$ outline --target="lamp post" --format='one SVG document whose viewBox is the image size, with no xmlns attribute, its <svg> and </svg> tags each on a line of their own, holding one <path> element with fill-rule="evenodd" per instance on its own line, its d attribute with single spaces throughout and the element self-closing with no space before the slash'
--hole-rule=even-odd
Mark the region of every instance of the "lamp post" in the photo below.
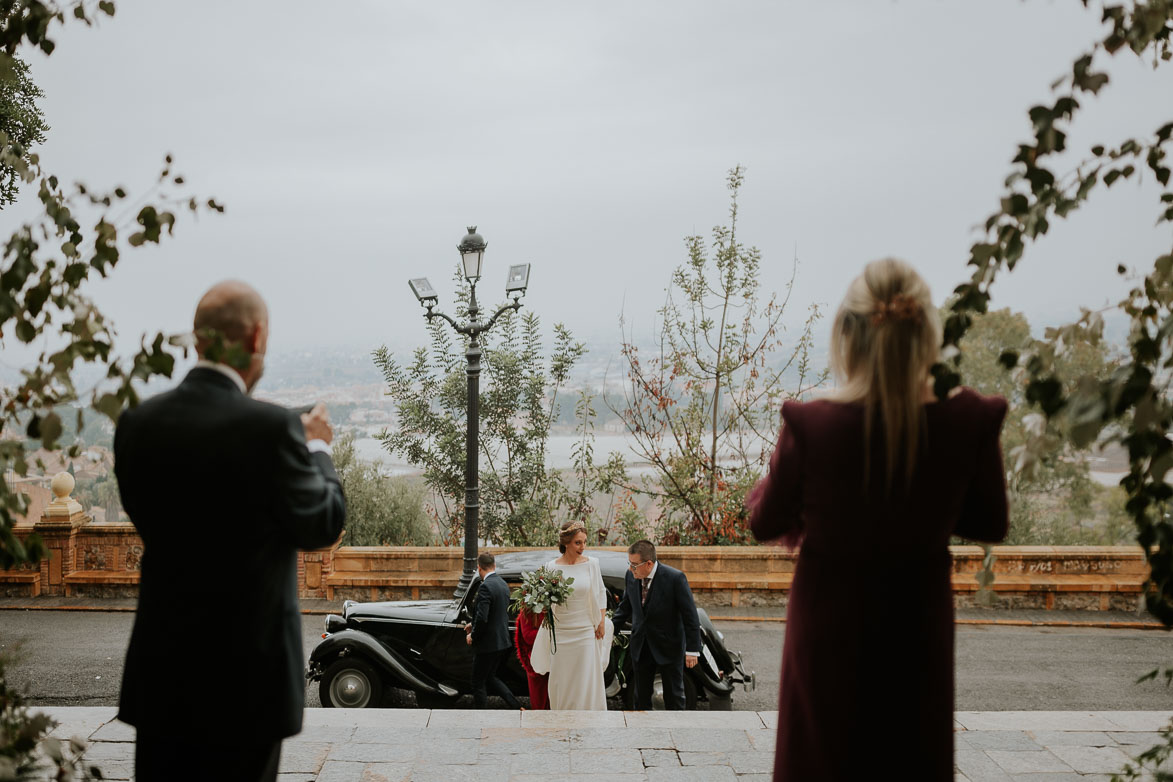
<svg viewBox="0 0 1173 782">
<path fill-rule="evenodd" d="M 438 301 L 438 295 L 426 278 L 410 279 L 409 285 L 422 306 L 426 308 L 425 318 L 430 322 L 437 317 L 446 321 L 459 333 L 469 338 L 466 354 L 467 395 L 465 531 L 463 569 L 457 589 L 458 596 L 471 584 L 476 572 L 476 559 L 478 555 L 479 499 L 479 474 L 478 451 L 479 421 L 479 387 L 481 348 L 480 337 L 490 329 L 505 311 L 521 309 L 520 297 L 525 294 L 528 284 L 530 263 L 510 266 L 505 292 L 514 301 L 501 307 L 487 321 L 477 318 L 480 312 L 475 295 L 477 282 L 480 278 L 486 242 L 476 231 L 476 226 L 471 226 L 458 247 L 461 257 L 463 273 L 470 284 L 467 323 L 461 324 L 449 316 L 434 309 Z"/>
</svg>

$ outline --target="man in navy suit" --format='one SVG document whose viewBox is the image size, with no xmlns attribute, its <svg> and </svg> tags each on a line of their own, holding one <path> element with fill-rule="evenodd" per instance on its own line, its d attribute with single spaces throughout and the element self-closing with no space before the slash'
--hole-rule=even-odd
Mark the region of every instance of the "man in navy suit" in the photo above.
<svg viewBox="0 0 1173 782">
<path fill-rule="evenodd" d="M 692 668 L 697 664 L 700 651 L 699 619 L 687 577 L 680 571 L 657 562 L 655 546 L 648 540 L 639 540 L 628 549 L 629 569 L 625 579 L 626 589 L 612 620 L 617 629 L 626 622 L 631 622 L 630 648 L 634 672 L 634 702 L 636 710 L 650 710 L 655 674 L 660 673 L 663 684 L 666 709 L 683 710 L 685 706 L 683 672 L 685 666 Z"/>
<path fill-rule="evenodd" d="M 476 652 L 473 669 L 473 691 L 476 708 L 485 708 L 489 690 L 503 698 L 511 709 L 520 709 L 520 703 L 506 685 L 496 675 L 497 670 L 505 661 L 511 652 L 512 644 L 508 628 L 509 589 L 503 579 L 495 573 L 495 557 L 488 552 L 479 554 L 477 562 L 481 585 L 476 596 L 475 611 L 472 623 L 465 626 L 467 644 L 474 646 Z"/>
<path fill-rule="evenodd" d="M 200 361 L 175 389 L 152 397 L 119 417 L 114 438 L 115 472 L 124 506 L 144 543 L 138 605 L 123 672 L 118 718 L 137 727 L 135 773 L 139 782 L 206 779 L 274 782 L 277 777 L 281 741 L 302 729 L 305 685 L 302 628 L 297 596 L 297 550 L 328 546 L 341 535 L 346 514 L 343 492 L 330 455 L 332 431 L 324 405 L 304 415 L 249 397 L 263 372 L 269 324 L 267 308 L 257 292 L 242 282 L 221 282 L 200 300 L 193 321 Z M 207 674 L 219 668 L 238 672 L 247 684 L 234 689 L 227 704 L 208 691 Z"/>
</svg>

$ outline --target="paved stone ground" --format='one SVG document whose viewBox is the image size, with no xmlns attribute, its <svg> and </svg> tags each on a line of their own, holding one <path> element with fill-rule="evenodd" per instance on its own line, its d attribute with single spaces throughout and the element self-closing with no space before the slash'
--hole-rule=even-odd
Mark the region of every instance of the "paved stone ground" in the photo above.
<svg viewBox="0 0 1173 782">
<path fill-rule="evenodd" d="M 308 709 L 303 733 L 283 744 L 279 779 L 283 782 L 458 782 L 465 780 L 496 782 L 559 782 L 563 780 L 634 782 L 713 782 L 770 779 L 777 715 L 773 712 L 549 712 Z M 955 717 L 957 782 L 1107 780 L 1134 756 L 1159 740 L 1157 732 L 1173 720 L 1173 712 L 958 712 Z M 54 735 L 87 737 L 91 743 L 85 757 L 100 767 L 105 779 L 130 780 L 133 766 L 134 729 L 115 720 L 113 707 L 41 708 L 60 723 Z"/>
</svg>

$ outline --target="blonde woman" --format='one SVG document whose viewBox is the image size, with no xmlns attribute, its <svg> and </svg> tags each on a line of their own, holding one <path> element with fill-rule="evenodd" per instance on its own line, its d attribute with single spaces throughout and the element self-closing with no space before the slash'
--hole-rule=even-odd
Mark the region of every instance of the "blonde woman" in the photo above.
<svg viewBox="0 0 1173 782">
<path fill-rule="evenodd" d="M 574 578 L 573 590 L 566 603 L 553 608 L 556 621 L 556 648 L 550 647 L 548 633 L 542 631 L 537 634 L 531 654 L 531 667 L 539 674 L 548 672 L 548 707 L 553 710 L 607 710 L 603 673 L 608 664 L 613 633 L 612 621 L 606 617 L 606 594 L 598 560 L 585 555 L 587 536 L 584 522 L 575 520 L 564 523 L 560 529 L 559 543 L 560 557 L 548 563 L 547 567 L 560 569 L 565 575 Z"/>
<path fill-rule="evenodd" d="M 927 283 L 907 263 L 888 259 L 870 263 L 849 287 L 832 327 L 831 361 L 839 384 L 832 398 L 782 405 L 782 430 L 767 474 L 746 499 L 755 537 L 801 546 L 788 603 L 780 692 L 774 780 L 857 780 L 877 767 L 889 767 L 917 780 L 953 780 L 953 609 L 949 536 L 996 542 L 1007 534 L 1008 512 L 999 438 L 1007 402 L 963 389 L 942 401 L 934 398 L 929 375 L 942 337 Z"/>
</svg>

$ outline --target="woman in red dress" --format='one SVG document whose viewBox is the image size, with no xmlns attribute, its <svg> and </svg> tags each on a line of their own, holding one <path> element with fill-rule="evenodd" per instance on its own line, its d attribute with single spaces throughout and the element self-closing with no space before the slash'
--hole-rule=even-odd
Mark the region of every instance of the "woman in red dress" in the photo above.
<svg viewBox="0 0 1173 782">
<path fill-rule="evenodd" d="M 1009 525 L 999 434 L 1007 402 L 963 389 L 943 400 L 932 396 L 929 370 L 937 358 L 941 335 L 937 313 L 924 280 L 908 265 L 892 259 L 870 263 L 849 288 L 832 327 L 831 361 L 840 384 L 829 398 L 782 405 L 782 429 L 767 475 L 747 497 L 752 531 L 758 539 L 800 547 L 789 598 L 782 665 L 774 780 L 859 780 L 884 767 L 917 780 L 953 780 L 953 601 L 948 543 L 952 535 L 994 543 L 1004 538 Z"/>
<path fill-rule="evenodd" d="M 532 667 L 530 660 L 535 638 L 541 627 L 543 615 L 533 613 L 523 602 L 516 623 L 515 646 L 519 660 L 526 673 L 530 700 L 530 709 L 535 710 L 545 710 L 549 708 L 548 683 L 549 674 L 537 674 Z"/>
</svg>

